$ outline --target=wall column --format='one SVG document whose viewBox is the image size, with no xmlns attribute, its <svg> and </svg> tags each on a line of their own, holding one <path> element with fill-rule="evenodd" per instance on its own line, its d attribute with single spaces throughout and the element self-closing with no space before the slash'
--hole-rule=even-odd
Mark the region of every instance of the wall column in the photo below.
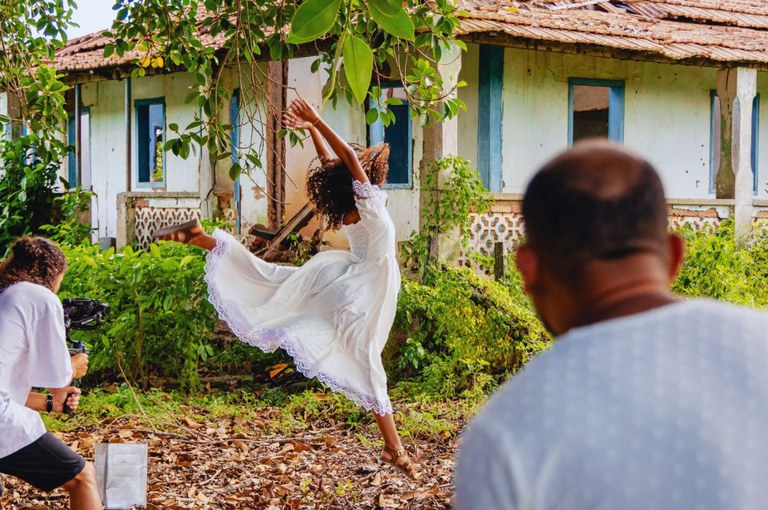
<svg viewBox="0 0 768 510">
<path fill-rule="evenodd" d="M 419 170 L 422 186 L 426 181 L 426 176 L 433 161 L 446 156 L 456 156 L 458 152 L 458 126 L 457 117 L 441 122 L 433 122 L 424 128 L 423 135 L 423 154 Z M 457 260 L 460 254 L 459 236 L 457 232 L 450 232 L 439 236 L 432 241 L 430 260 L 442 259 L 448 262 L 453 262 Z M 442 77 L 446 94 L 459 80 L 459 73 L 461 69 L 461 50 L 454 44 L 451 51 L 444 54 L 438 66 L 438 71 Z M 423 214 L 424 206 L 429 197 L 437 198 L 445 182 L 451 175 L 443 171 L 438 177 L 436 190 L 421 189 L 419 198 L 420 212 L 419 224 L 423 225 L 425 221 Z M 450 97 L 457 96 L 455 90 Z"/>
<path fill-rule="evenodd" d="M 718 72 L 717 91 L 721 107 L 721 145 L 720 164 L 715 178 L 716 198 L 735 199 L 734 221 L 738 234 L 747 233 L 752 226 L 753 204 L 753 174 L 751 166 L 752 140 L 752 120 L 753 102 L 756 95 L 756 70 L 743 68 L 727 68 Z"/>
<path fill-rule="evenodd" d="M 267 99 L 267 122 L 266 129 L 267 151 L 267 184 L 268 218 L 269 228 L 276 230 L 281 226 L 285 212 L 285 169 L 286 151 L 285 138 L 277 135 L 282 127 L 282 116 L 287 106 L 288 70 L 288 61 L 271 61 L 268 68 Z"/>
</svg>

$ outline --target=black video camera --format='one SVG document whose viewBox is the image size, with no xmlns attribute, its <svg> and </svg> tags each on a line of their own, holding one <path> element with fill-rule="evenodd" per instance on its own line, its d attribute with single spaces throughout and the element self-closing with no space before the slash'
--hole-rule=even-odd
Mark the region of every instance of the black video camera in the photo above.
<svg viewBox="0 0 768 510">
<path fill-rule="evenodd" d="M 93 330 L 103 322 L 109 310 L 109 305 L 105 304 L 98 300 L 87 298 L 64 298 L 63 303 L 65 321 L 65 325 L 68 330 L 73 330 L 88 331 Z"/>
<path fill-rule="evenodd" d="M 70 340 L 69 335 L 70 330 L 89 331 L 95 330 L 99 325 L 103 323 L 109 310 L 109 306 L 98 300 L 87 298 L 66 298 L 62 301 L 64 312 L 64 317 L 67 339 L 70 345 L 69 350 L 69 355 L 72 356 L 82 353 L 87 354 L 88 350 L 84 342 Z M 67 415 L 71 413 L 71 410 L 65 403 L 64 411 Z"/>
<path fill-rule="evenodd" d="M 69 330 L 88 331 L 94 330 L 104 321 L 109 309 L 108 305 L 98 300 L 87 298 L 65 298 L 63 302 L 65 325 L 67 332 L 67 339 L 71 345 L 69 351 L 71 356 L 81 353 L 87 353 L 87 348 L 83 342 L 73 341 L 69 338 Z"/>
</svg>

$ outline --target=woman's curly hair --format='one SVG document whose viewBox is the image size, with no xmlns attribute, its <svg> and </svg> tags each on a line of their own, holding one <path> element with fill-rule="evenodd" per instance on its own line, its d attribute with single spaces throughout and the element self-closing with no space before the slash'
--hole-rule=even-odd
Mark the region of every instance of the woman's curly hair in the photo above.
<svg viewBox="0 0 768 510">
<path fill-rule="evenodd" d="M 53 241 L 40 237 L 23 237 L 16 241 L 11 250 L 11 255 L 0 266 L 0 291 L 16 283 L 24 281 L 41 285 L 53 291 L 57 279 L 67 268 L 66 258 L 63 252 Z"/>
<path fill-rule="evenodd" d="M 307 178 L 307 190 L 310 202 L 314 205 L 316 212 L 324 218 L 324 225 L 327 230 L 337 230 L 343 226 L 343 217 L 356 208 L 352 182 L 353 178 L 345 164 L 338 157 L 330 160 L 320 161 L 319 165 L 309 170 Z M 381 186 L 386 178 L 388 171 L 389 146 L 385 142 L 366 148 L 352 146 L 356 151 L 361 165 L 372 184 Z"/>
</svg>

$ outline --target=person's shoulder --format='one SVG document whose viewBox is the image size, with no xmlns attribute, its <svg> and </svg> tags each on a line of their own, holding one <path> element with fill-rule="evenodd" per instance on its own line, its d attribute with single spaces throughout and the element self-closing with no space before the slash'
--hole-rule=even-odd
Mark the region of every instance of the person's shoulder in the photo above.
<svg viewBox="0 0 768 510">
<path fill-rule="evenodd" d="M 353 192 L 357 201 L 361 201 L 374 199 L 378 201 L 386 202 L 388 195 L 386 191 L 382 189 L 377 185 L 367 182 L 364 183 L 353 179 Z"/>
<path fill-rule="evenodd" d="M 41 285 L 29 282 L 18 282 L 5 289 L 0 295 L 4 300 L 13 302 L 17 304 L 29 303 L 37 308 L 50 308 L 57 309 L 61 308 L 61 304 L 57 296 L 49 289 Z"/>
<path fill-rule="evenodd" d="M 735 323 L 768 323 L 768 313 L 762 310 L 734 304 L 703 298 L 692 299 L 685 302 L 687 312 L 709 320 L 732 321 Z"/>
</svg>

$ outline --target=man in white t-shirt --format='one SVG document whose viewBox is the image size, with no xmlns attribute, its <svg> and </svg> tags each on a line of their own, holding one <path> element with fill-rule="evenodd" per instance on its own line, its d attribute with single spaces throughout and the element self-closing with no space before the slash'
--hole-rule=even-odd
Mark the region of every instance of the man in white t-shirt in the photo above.
<svg viewBox="0 0 768 510">
<path fill-rule="evenodd" d="M 465 431 L 458 457 L 455 504 L 456 510 L 580 509 L 756 509 L 768 506 L 768 314 L 707 300 L 679 300 L 668 289 L 683 260 L 683 240 L 667 232 L 667 208 L 660 179 L 648 162 L 611 143 L 583 142 L 546 165 L 530 182 L 522 205 L 528 239 L 517 251 L 517 265 L 539 315 L 557 338 L 552 348 L 536 358 L 494 395 Z"/>
<path fill-rule="evenodd" d="M 64 255 L 54 243 L 42 238 L 22 238 L 13 246 L 11 258 L 0 269 L 0 472 L 20 478 L 45 492 L 60 487 L 69 492 L 72 510 L 94 510 L 103 508 L 97 491 L 94 467 L 46 430 L 38 412 L 63 412 L 65 403 L 74 410 L 78 406 L 80 391 L 71 385 L 72 377 L 81 378 L 87 370 L 87 356 L 83 354 L 70 358 L 66 343 L 63 308 L 55 294 L 61 283 L 66 267 Z M 49 394 L 31 392 L 32 387 L 49 389 Z"/>
</svg>

